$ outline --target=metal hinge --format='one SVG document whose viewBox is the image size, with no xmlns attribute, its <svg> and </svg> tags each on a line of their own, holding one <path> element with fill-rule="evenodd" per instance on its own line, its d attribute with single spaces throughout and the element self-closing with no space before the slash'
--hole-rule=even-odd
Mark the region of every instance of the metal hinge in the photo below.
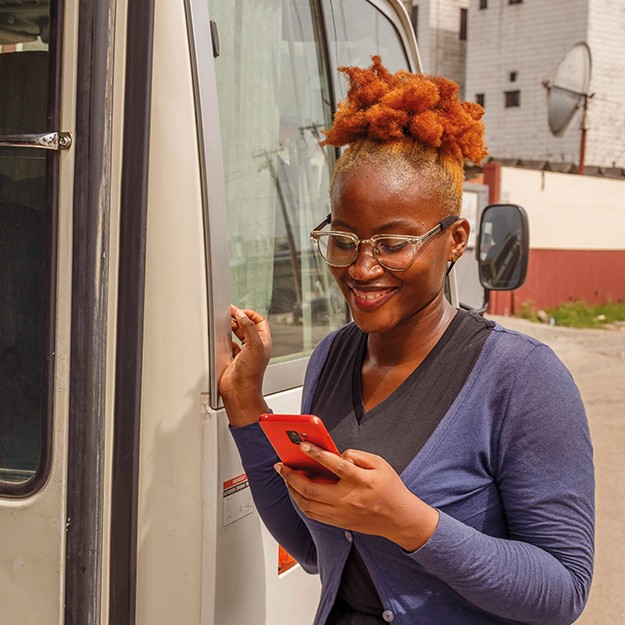
<svg viewBox="0 0 625 625">
<path fill-rule="evenodd" d="M 0 147 L 19 147 L 52 150 L 67 150 L 71 147 L 73 140 L 70 132 L 50 132 L 52 133 L 34 134 L 0 135 Z"/>
</svg>

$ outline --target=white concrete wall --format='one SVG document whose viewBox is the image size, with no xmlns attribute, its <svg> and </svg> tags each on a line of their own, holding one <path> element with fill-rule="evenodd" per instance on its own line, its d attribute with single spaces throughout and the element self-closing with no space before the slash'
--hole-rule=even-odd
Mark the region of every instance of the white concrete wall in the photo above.
<svg viewBox="0 0 625 625">
<path fill-rule="evenodd" d="M 546 90 L 542 85 L 543 80 L 550 77 L 564 55 L 576 42 L 585 41 L 590 45 L 593 63 L 590 90 L 596 94 L 590 102 L 589 121 L 585 163 L 589 165 L 625 167 L 625 73 L 622 66 L 625 53 L 625 2 L 619 0 L 527 0 L 517 5 L 509 5 L 507 0 L 489 0 L 487 10 L 479 10 L 479 0 L 470 0 L 468 49 L 467 54 L 467 99 L 475 99 L 475 93 L 484 93 L 486 98 L 486 133 L 491 155 L 500 158 L 540 159 L 579 163 L 581 111 L 577 113 L 564 137 L 552 137 L 547 124 Z M 518 88 L 521 92 L 521 106 L 517 108 L 504 108 L 504 91 Z M 510 71 L 518 71 L 516 84 L 509 81 Z"/>
<path fill-rule="evenodd" d="M 567 134 L 561 138 L 553 137 L 548 129 L 546 98 L 547 92 L 542 83 L 555 69 L 562 57 L 573 44 L 586 39 L 588 0 L 526 0 L 521 4 L 509 5 L 507 0 L 489 0 L 487 9 L 479 10 L 479 0 L 470 0 L 467 60 L 467 99 L 475 100 L 475 93 L 485 93 L 485 120 L 487 141 L 491 155 L 498 158 L 542 159 L 577 162 L 579 153 L 579 121 L 575 120 Z M 521 106 L 517 108 L 504 108 L 504 92 L 517 89 L 521 92 Z M 517 71 L 517 82 L 510 82 L 510 72 Z"/>
<path fill-rule="evenodd" d="M 625 250 L 625 181 L 618 180 L 509 167 L 502 167 L 500 171 L 500 202 L 508 202 L 521 205 L 527 211 L 530 225 L 530 244 L 531 248 L 586 250 Z"/>
<path fill-rule="evenodd" d="M 625 167 L 625 74 L 624 69 L 625 49 L 625 2 L 621 0 L 589 0 L 588 42 L 592 56 L 592 68 L 591 91 L 595 93 L 589 104 L 586 163 L 610 166 L 614 163 L 618 166 Z"/>
</svg>

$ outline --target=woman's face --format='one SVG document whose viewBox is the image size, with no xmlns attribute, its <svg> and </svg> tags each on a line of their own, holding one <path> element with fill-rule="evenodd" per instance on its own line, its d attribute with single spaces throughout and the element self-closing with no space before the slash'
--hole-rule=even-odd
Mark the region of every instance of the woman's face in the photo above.
<svg viewBox="0 0 625 625">
<path fill-rule="evenodd" d="M 443 289 L 446 266 L 452 255 L 460 256 L 465 246 L 468 233 L 466 221 L 452 223 L 445 231 L 434 236 L 419 248 L 409 269 L 400 272 L 388 271 L 377 262 L 369 244 L 361 244 L 357 260 L 350 267 L 330 269 L 348 303 L 356 324 L 366 333 L 383 333 L 399 329 L 417 320 L 420 314 L 434 312 L 438 306 L 443 310 L 444 302 Z M 439 223 L 443 217 L 443 207 L 437 193 L 427 192 L 432 185 L 433 176 L 421 176 L 408 167 L 400 165 L 361 165 L 340 175 L 335 182 L 332 195 L 332 230 L 353 232 L 361 239 L 367 239 L 377 234 L 422 235 Z"/>
</svg>

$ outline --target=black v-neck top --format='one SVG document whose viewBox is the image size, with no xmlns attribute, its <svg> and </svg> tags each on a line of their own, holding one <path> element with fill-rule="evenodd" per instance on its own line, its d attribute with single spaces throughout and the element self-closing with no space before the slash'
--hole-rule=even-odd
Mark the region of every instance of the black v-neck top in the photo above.
<svg viewBox="0 0 625 625">
<path fill-rule="evenodd" d="M 475 313 L 459 310 L 437 343 L 423 361 L 391 395 L 368 411 L 363 406 L 361 369 L 366 355 L 367 335 L 354 325 L 348 326 L 337 335 L 331 347 L 313 399 L 311 412 L 322 419 L 340 451 L 352 448 L 380 455 L 400 474 L 416 456 L 449 409 L 465 383 L 494 324 Z M 336 607 L 327 623 L 346 625 L 384 623 L 381 616 L 383 608 L 367 570 L 356 549 L 352 549 L 344 569 Z"/>
</svg>

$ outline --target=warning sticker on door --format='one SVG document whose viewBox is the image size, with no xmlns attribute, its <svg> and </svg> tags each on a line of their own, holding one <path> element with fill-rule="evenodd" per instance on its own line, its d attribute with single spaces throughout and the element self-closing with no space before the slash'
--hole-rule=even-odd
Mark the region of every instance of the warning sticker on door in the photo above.
<svg viewBox="0 0 625 625">
<path fill-rule="evenodd" d="M 252 513 L 254 508 L 248 480 L 246 474 L 242 474 L 223 483 L 223 525 L 226 526 Z"/>
</svg>

